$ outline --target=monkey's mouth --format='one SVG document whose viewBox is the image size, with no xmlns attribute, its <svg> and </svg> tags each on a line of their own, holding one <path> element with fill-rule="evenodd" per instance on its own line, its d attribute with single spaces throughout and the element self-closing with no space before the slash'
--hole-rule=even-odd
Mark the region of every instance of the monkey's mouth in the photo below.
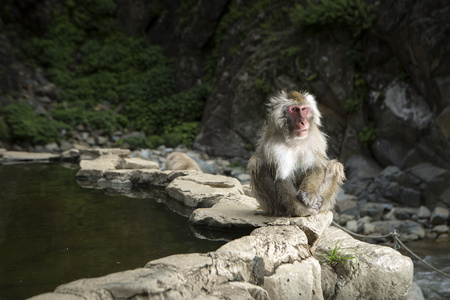
<svg viewBox="0 0 450 300">
<path fill-rule="evenodd" d="M 308 134 L 308 129 L 302 129 L 300 130 L 296 130 L 295 132 L 297 137 L 306 137 Z"/>
</svg>

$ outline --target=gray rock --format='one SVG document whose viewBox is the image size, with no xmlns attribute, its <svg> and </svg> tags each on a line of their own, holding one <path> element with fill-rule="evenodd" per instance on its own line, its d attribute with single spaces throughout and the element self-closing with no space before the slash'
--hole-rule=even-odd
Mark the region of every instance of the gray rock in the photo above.
<svg viewBox="0 0 450 300">
<path fill-rule="evenodd" d="M 58 152 L 60 149 L 59 145 L 55 142 L 53 142 L 45 145 L 45 149 L 50 152 Z"/>
<path fill-rule="evenodd" d="M 440 130 L 447 140 L 449 139 L 450 135 L 450 106 L 447 106 L 439 115 L 436 119 L 436 124 Z"/>
<path fill-rule="evenodd" d="M 417 212 L 417 215 L 419 219 L 426 219 L 430 218 L 431 214 L 431 211 L 425 206 L 420 206 Z"/>
<path fill-rule="evenodd" d="M 2 152 L 3 156 L 3 161 L 10 162 L 15 162 L 34 161 L 39 162 L 53 160 L 59 159 L 60 155 L 49 153 L 37 153 L 33 152 L 11 151 L 4 151 Z"/>
<path fill-rule="evenodd" d="M 158 169 L 159 167 L 158 163 L 140 158 L 135 157 L 137 158 L 124 158 L 122 162 L 118 167 L 117 165 L 117 169 Z"/>
<path fill-rule="evenodd" d="M 450 206 L 450 187 L 449 187 L 440 195 L 439 200 L 441 201 L 447 205 Z"/>
<path fill-rule="evenodd" d="M 426 299 L 424 297 L 421 289 L 417 283 L 413 282 L 410 288 L 406 297 L 406 300 L 422 300 Z"/>
<path fill-rule="evenodd" d="M 313 258 L 308 258 L 301 262 L 295 262 L 291 264 L 284 264 L 277 268 L 274 274 L 265 277 L 263 287 L 268 293 L 271 299 L 323 299 L 321 283 L 321 268 L 319 262 Z"/>
<path fill-rule="evenodd" d="M 401 189 L 400 190 L 400 185 L 396 182 L 383 182 L 383 184 L 381 188 L 382 193 L 381 191 L 383 197 L 394 200 L 399 198 Z"/>
<path fill-rule="evenodd" d="M 442 234 L 449 233 L 449 226 L 447 225 L 438 225 L 434 227 L 433 227 L 431 231 L 436 233 L 438 234 Z"/>
<path fill-rule="evenodd" d="M 336 210 L 341 213 L 345 213 L 346 211 L 350 209 L 357 208 L 357 199 L 356 197 L 351 195 L 345 194 L 346 195 L 341 198 L 337 199 L 336 204 Z"/>
<path fill-rule="evenodd" d="M 73 161 L 75 162 L 79 160 L 80 158 L 80 154 L 78 149 L 71 149 L 66 151 L 65 151 L 61 153 L 60 159 L 63 161 Z"/>
<path fill-rule="evenodd" d="M 268 225 L 275 225 L 279 226 L 288 225 L 294 225 L 300 228 L 306 235 L 308 239 L 308 243 L 310 246 L 312 251 L 314 251 L 316 244 L 319 240 L 323 234 L 325 230 L 329 227 L 333 219 L 333 214 L 329 211 L 324 211 L 314 215 L 306 217 L 282 218 L 277 218 L 272 222 Z"/>
<path fill-rule="evenodd" d="M 394 81 L 386 88 L 384 102 L 389 110 L 390 109 L 393 114 L 400 119 L 406 122 L 410 125 L 420 129 L 426 128 L 432 119 L 432 115 L 428 106 L 422 96 L 413 90 L 407 85 L 401 82 Z"/>
<path fill-rule="evenodd" d="M 372 203 L 368 202 L 370 203 L 361 204 L 359 205 L 359 209 L 361 216 L 368 216 L 372 218 L 374 220 L 379 220 L 383 214 L 385 208 L 383 204 L 381 203 Z"/>
<path fill-rule="evenodd" d="M 401 165 L 409 149 L 400 143 L 386 139 L 381 138 L 377 138 L 370 146 L 370 148 L 375 158 L 383 165 Z"/>
<path fill-rule="evenodd" d="M 80 160 L 80 170 L 77 172 L 76 177 L 79 180 L 85 180 L 95 182 L 102 177 L 105 171 L 109 170 L 113 170 L 122 163 L 123 159 L 118 156 L 114 155 L 103 155 L 91 160 Z"/>
<path fill-rule="evenodd" d="M 359 232 L 359 228 L 358 223 L 356 220 L 349 220 L 346 224 L 346 228 L 350 231 L 355 233 Z"/>
<path fill-rule="evenodd" d="M 185 205 L 191 207 L 210 207 L 216 203 L 222 196 L 239 195 L 243 195 L 244 193 L 241 185 L 237 179 L 219 175 L 213 175 L 204 173 L 200 173 L 187 176 L 179 177 L 175 179 L 167 186 L 166 190 L 169 196 L 176 200 L 181 202 Z"/>
<path fill-rule="evenodd" d="M 398 232 L 402 241 L 413 240 L 425 237 L 425 231 L 422 225 L 413 221 L 409 220 L 394 220 L 392 221 L 377 221 L 369 223 L 364 224 L 363 231 L 365 235 L 385 235 L 389 234 L 395 230 Z"/>
<path fill-rule="evenodd" d="M 80 150 L 81 160 L 91 160 L 99 157 L 105 155 L 109 155 L 118 156 L 123 158 L 125 157 L 129 157 L 130 153 L 131 153 L 129 149 L 109 148 L 92 148 L 87 149 L 79 148 Z"/>
<path fill-rule="evenodd" d="M 132 188 L 132 183 L 130 180 L 122 179 L 118 179 L 108 180 L 104 178 L 100 178 L 97 182 L 98 185 L 103 188 L 120 189 L 124 189 L 128 190 Z"/>
<path fill-rule="evenodd" d="M 400 196 L 399 198 L 401 203 L 414 207 L 419 207 L 420 205 L 420 192 L 411 188 L 402 188 L 401 191 Z"/>
<path fill-rule="evenodd" d="M 98 136 L 96 139 L 97 144 L 101 146 L 105 145 L 109 140 L 109 138 L 104 136 Z"/>
<path fill-rule="evenodd" d="M 351 255 L 356 257 L 356 259 L 343 261 L 334 265 L 326 264 L 322 264 L 322 287 L 324 299 L 404 299 L 409 290 L 413 277 L 413 264 L 410 258 L 402 255 L 397 251 L 389 247 L 381 246 L 357 241 L 341 230 L 331 226 L 325 232 L 322 238 L 318 244 L 315 256 L 323 260 L 324 256 L 319 254 L 325 254 L 339 245 L 343 255 Z M 370 281 L 370 289 L 365 287 Z"/>
<path fill-rule="evenodd" d="M 408 168 L 408 172 L 419 178 L 424 182 L 427 182 L 439 180 L 440 178 L 445 177 L 449 172 L 448 170 L 440 168 L 429 163 L 426 162 L 409 169 Z"/>
<path fill-rule="evenodd" d="M 347 172 L 347 177 L 348 181 L 352 181 L 354 179 L 360 181 L 364 179 L 371 178 L 369 179 L 376 177 L 382 170 L 380 166 L 375 162 L 362 155 L 357 154 L 349 158 L 345 163 L 345 168 Z"/>
<path fill-rule="evenodd" d="M 414 208 L 408 208 L 396 207 L 392 209 L 385 215 L 385 219 L 388 220 L 405 220 L 410 219 L 416 214 L 417 216 L 417 212 L 418 210 Z"/>
<path fill-rule="evenodd" d="M 447 219 L 448 219 L 449 213 L 448 209 L 441 207 L 436 207 L 433 211 L 430 218 L 431 224 L 436 225 L 438 225 L 446 223 Z"/>
<path fill-rule="evenodd" d="M 190 218 L 190 223 L 196 226 L 222 230 L 231 229 L 250 229 L 260 227 L 274 221 L 275 217 L 268 217 L 263 214 L 263 211 L 259 210 L 259 205 L 255 198 L 250 197 L 243 195 L 232 195 L 225 197 L 221 197 L 216 204 L 209 208 L 197 208 L 192 214 Z"/>
<path fill-rule="evenodd" d="M 67 151 L 74 148 L 73 144 L 65 140 L 62 140 L 60 143 L 60 148 L 62 152 Z"/>
<path fill-rule="evenodd" d="M 353 215 L 345 214 L 341 214 L 338 219 L 339 220 L 339 224 L 344 225 L 346 225 L 349 221 L 356 220 L 356 217 Z"/>
</svg>

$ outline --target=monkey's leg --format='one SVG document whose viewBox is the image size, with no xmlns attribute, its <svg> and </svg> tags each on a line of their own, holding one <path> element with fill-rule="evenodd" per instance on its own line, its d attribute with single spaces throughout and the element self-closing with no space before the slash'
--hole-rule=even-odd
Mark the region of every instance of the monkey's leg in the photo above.
<svg viewBox="0 0 450 300">
<path fill-rule="evenodd" d="M 320 187 L 323 183 L 325 176 L 325 169 L 318 167 L 308 171 L 304 177 L 298 189 L 297 194 L 297 199 L 307 206 L 317 210 L 321 207 L 323 200 L 320 193 L 318 193 Z"/>
<path fill-rule="evenodd" d="M 328 164 L 325 173 L 324 179 L 319 188 L 318 193 L 323 200 L 323 203 L 319 210 L 329 210 L 333 208 L 335 203 L 336 194 L 337 194 L 345 179 L 345 175 L 344 168 L 342 164 L 336 160 L 331 160 Z"/>
<path fill-rule="evenodd" d="M 287 179 L 285 180 L 277 180 L 275 184 L 276 188 L 276 202 L 282 210 L 280 211 L 280 215 L 289 216 L 305 216 L 314 215 L 319 212 L 318 208 L 314 208 L 306 205 L 300 201 L 298 201 L 297 190 L 292 180 Z"/>
</svg>

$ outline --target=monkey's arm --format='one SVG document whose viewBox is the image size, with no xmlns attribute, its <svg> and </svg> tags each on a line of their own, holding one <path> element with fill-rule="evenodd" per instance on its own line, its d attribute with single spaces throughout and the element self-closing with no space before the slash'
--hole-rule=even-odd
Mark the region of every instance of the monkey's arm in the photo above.
<svg viewBox="0 0 450 300">
<path fill-rule="evenodd" d="M 331 160 L 328 164 L 325 173 L 324 179 L 318 191 L 319 195 L 323 198 L 323 203 L 319 210 L 329 210 L 334 207 L 336 195 L 341 187 L 346 178 L 345 177 L 344 167 L 341 163 L 336 160 Z"/>
<path fill-rule="evenodd" d="M 323 199 L 319 192 L 322 184 L 323 184 L 325 176 L 325 169 L 320 167 L 308 170 L 301 183 L 298 189 L 297 194 L 297 199 L 307 206 L 315 209 L 319 209 L 323 203 Z"/>
<path fill-rule="evenodd" d="M 334 207 L 336 195 L 342 185 L 345 178 L 344 168 L 342 164 L 336 160 L 330 160 L 328 163 L 326 168 L 316 168 L 308 171 L 299 188 L 297 194 L 298 199 L 307 206 L 316 209 L 325 210 L 329 210 Z"/>
</svg>

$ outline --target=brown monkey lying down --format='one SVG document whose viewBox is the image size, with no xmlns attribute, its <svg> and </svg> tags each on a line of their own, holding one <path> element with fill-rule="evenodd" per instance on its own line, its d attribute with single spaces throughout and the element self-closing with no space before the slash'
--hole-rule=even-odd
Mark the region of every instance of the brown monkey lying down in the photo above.
<svg viewBox="0 0 450 300">
<path fill-rule="evenodd" d="M 180 152 L 172 152 L 167 156 L 164 169 L 167 170 L 193 170 L 202 171 L 196 161 L 184 153 Z"/>
<path fill-rule="evenodd" d="M 306 92 L 294 92 L 288 93 L 284 91 L 270 98 L 268 119 L 263 129 L 255 153 L 248 163 L 248 170 L 250 174 L 252 190 L 262 209 L 271 215 L 284 216 L 306 216 L 316 214 L 320 211 L 329 210 L 334 207 L 336 195 L 345 179 L 344 168 L 337 160 L 329 160 L 326 153 L 327 143 L 325 135 L 320 131 L 321 121 L 321 116 L 314 97 Z"/>
</svg>

